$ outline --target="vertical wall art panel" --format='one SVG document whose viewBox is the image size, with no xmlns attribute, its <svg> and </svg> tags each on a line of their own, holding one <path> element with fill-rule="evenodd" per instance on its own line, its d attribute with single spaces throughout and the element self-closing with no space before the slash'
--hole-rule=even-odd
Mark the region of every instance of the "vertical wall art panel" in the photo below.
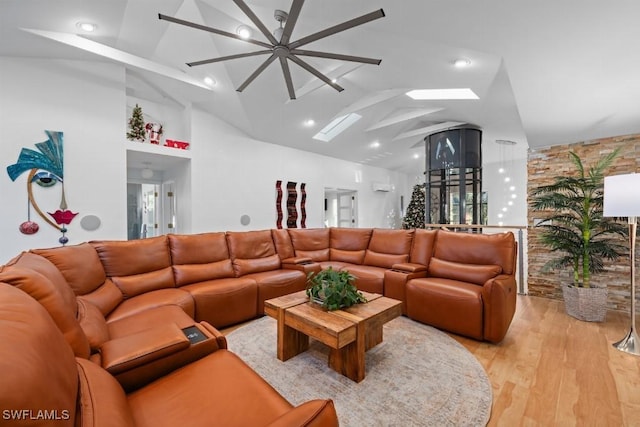
<svg viewBox="0 0 640 427">
<path fill-rule="evenodd" d="M 297 228 L 297 224 L 298 214 L 296 206 L 297 197 L 296 182 L 287 182 L 287 210 L 288 214 L 287 221 L 287 228 Z"/>
<path fill-rule="evenodd" d="M 282 229 L 283 212 L 282 207 L 282 180 L 277 180 L 276 183 L 276 211 L 277 213 L 276 226 L 278 229 Z"/>
<path fill-rule="evenodd" d="M 300 187 L 301 191 L 301 201 L 300 205 L 301 215 L 301 228 L 306 228 L 306 183 L 301 183 Z"/>
</svg>

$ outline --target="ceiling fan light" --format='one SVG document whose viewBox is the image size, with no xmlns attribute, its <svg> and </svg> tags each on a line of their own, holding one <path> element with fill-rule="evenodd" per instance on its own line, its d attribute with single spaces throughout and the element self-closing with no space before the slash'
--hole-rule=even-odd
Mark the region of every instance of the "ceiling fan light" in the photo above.
<svg viewBox="0 0 640 427">
<path fill-rule="evenodd" d="M 252 32 L 251 28 L 245 25 L 239 25 L 236 30 L 236 34 L 242 38 L 243 39 L 248 39 L 252 36 Z"/>
</svg>

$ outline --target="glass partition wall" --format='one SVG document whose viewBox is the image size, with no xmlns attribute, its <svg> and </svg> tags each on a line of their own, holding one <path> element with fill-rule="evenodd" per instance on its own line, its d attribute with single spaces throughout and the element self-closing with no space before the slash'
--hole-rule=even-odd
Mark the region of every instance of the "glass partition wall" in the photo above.
<svg viewBox="0 0 640 427">
<path fill-rule="evenodd" d="M 426 170 L 426 223 L 435 224 L 484 224 L 486 220 L 486 200 L 483 200 L 482 187 L 482 164 L 481 147 L 482 131 L 476 128 L 468 127 L 450 129 L 430 135 L 425 138 L 426 156 L 427 161 Z"/>
</svg>

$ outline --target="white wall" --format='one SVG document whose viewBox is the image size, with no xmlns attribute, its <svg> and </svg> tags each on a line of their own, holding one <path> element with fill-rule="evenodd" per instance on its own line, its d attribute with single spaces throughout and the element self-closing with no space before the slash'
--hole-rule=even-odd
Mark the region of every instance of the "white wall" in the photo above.
<svg viewBox="0 0 640 427">
<path fill-rule="evenodd" d="M 233 230 L 274 228 L 276 220 L 275 195 L 275 184 L 277 180 L 307 183 L 307 228 L 323 227 L 324 187 L 358 190 L 358 222 L 361 227 L 389 227 L 388 216 L 392 210 L 399 211 L 400 192 L 411 195 L 407 175 L 254 140 L 223 122 L 203 112 L 194 110 L 192 116 L 192 215 L 193 233 L 209 230 Z M 393 184 L 396 190 L 388 193 L 373 192 L 372 185 L 374 181 Z M 247 226 L 240 225 L 240 216 L 245 214 L 251 216 L 251 223 Z"/>
<path fill-rule="evenodd" d="M 181 112 L 174 107 L 164 108 L 150 102 L 126 98 L 125 67 L 105 62 L 36 59 L 0 57 L 0 159 L 4 167 L 16 162 L 22 147 L 35 149 L 34 143 L 46 140 L 45 129 L 63 131 L 65 187 L 69 210 L 80 213 L 68 227 L 69 244 L 98 239 L 126 239 L 126 209 L 127 149 L 132 147 L 125 138 L 131 103 L 139 102 L 148 115 L 164 124 L 167 137 L 190 140 L 190 177 L 177 192 L 180 199 L 180 232 L 186 233 L 219 230 L 261 229 L 275 227 L 275 180 L 307 182 L 307 227 L 323 227 L 324 187 L 331 187 L 358 190 L 360 227 L 389 227 L 392 223 L 388 217 L 393 210 L 399 216 L 399 196 L 403 193 L 407 204 L 411 194 L 411 186 L 404 174 L 397 173 L 266 143 L 247 137 L 234 128 L 206 113 L 188 108 Z M 26 249 L 58 246 L 59 231 L 48 225 L 32 211 L 31 219 L 40 224 L 40 232 L 29 236 L 20 233 L 18 227 L 27 217 L 26 172 L 13 183 L 6 172 L 0 172 L 0 203 L 3 208 L 3 219 L 0 223 L 0 264 Z M 103 221 L 96 231 L 87 231 L 80 228 L 80 220 L 87 214 L 97 215 Z M 377 193 L 372 190 L 373 181 L 393 184 L 395 191 L 387 193 Z M 252 217 L 249 226 L 240 225 L 240 217 L 243 213 Z M 53 198 L 43 208 L 50 211 L 57 209 L 57 199 Z"/>
<path fill-rule="evenodd" d="M 17 228 L 27 217 L 26 171 L 13 183 L 4 169 L 9 165 L 15 163 L 22 148 L 36 149 L 34 144 L 46 140 L 45 130 L 64 131 L 64 176 L 66 196 L 69 210 L 80 213 L 67 228 L 70 244 L 98 238 L 122 238 L 126 236 L 126 162 L 121 140 L 125 130 L 125 113 L 124 68 L 109 63 L 0 57 L 0 158 L 4 167 L 0 175 L 0 201 L 3 211 L 3 219 L 0 223 L 0 264 L 28 248 L 57 246 L 61 233 L 46 223 L 32 210 L 31 219 L 40 225 L 39 233 L 24 236 Z M 80 227 L 80 220 L 89 213 L 99 216 L 103 222 L 98 230 L 89 233 Z M 43 210 L 55 211 L 59 206 L 43 203 Z"/>
</svg>

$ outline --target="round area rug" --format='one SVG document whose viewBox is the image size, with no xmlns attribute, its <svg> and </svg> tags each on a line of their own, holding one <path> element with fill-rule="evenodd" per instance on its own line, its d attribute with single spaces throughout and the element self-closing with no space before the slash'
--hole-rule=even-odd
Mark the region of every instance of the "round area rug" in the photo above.
<svg viewBox="0 0 640 427">
<path fill-rule="evenodd" d="M 231 332 L 227 337 L 229 349 L 237 354 L 292 404 L 297 405 L 311 399 L 330 398 L 334 400 L 340 423 L 343 427 L 371 426 L 485 426 L 489 419 L 492 402 L 491 384 L 479 362 L 460 344 L 439 330 L 401 316 L 384 325 L 384 341 L 366 353 L 366 376 L 362 382 L 356 383 L 332 370 L 328 365 L 328 347 L 312 339 L 309 350 L 282 363 L 276 358 L 277 335 L 276 321 L 269 317 L 263 317 Z"/>
</svg>

